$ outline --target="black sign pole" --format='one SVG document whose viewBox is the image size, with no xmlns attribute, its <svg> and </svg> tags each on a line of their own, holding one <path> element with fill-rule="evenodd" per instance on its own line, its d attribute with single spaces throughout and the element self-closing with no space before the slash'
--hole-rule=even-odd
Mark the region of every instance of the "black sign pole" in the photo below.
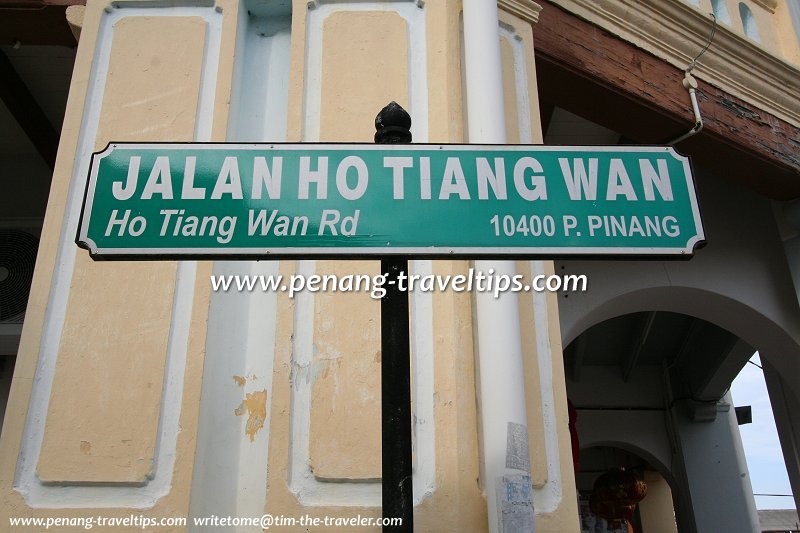
<svg viewBox="0 0 800 533">
<path fill-rule="evenodd" d="M 386 276 L 384 286 L 387 292 L 381 300 L 381 350 L 382 438 L 382 514 L 384 518 L 401 518 L 401 525 L 383 525 L 383 532 L 413 532 L 412 443 L 410 370 L 409 315 L 409 301 L 407 292 L 399 290 L 397 279 L 400 273 L 408 271 L 408 258 L 399 256 L 387 256 L 381 260 L 382 275 Z M 375 144 L 410 144 L 412 139 L 410 131 L 411 119 L 408 113 L 395 102 L 391 102 L 379 112 L 375 120 Z"/>
</svg>

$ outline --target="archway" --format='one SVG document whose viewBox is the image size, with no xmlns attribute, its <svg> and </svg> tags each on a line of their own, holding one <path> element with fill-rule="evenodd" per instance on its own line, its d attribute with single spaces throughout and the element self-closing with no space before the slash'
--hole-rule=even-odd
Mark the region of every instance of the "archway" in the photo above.
<svg viewBox="0 0 800 533">
<path fill-rule="evenodd" d="M 731 356 L 721 350 L 714 359 L 705 355 L 689 358 L 683 375 L 689 376 L 695 397 L 702 400 L 719 398 L 754 351 L 759 350 L 764 364 L 764 372 L 787 469 L 795 497 L 795 505 L 800 506 L 800 379 L 800 311 L 797 294 L 776 220 L 775 207 L 769 200 L 717 176 L 707 169 L 694 168 L 708 244 L 688 261 L 587 261 L 565 260 L 555 263 L 558 273 L 586 275 L 589 281 L 588 292 L 559 295 L 559 310 L 564 346 L 571 344 L 584 330 L 609 319 L 631 313 L 673 312 L 704 320 L 732 333 L 738 344 L 730 347 Z"/>
<path fill-rule="evenodd" d="M 634 309 L 644 301 L 652 305 L 649 310 L 617 315 L 595 323 L 573 338 L 564 351 L 568 396 L 578 411 L 577 428 L 581 448 L 602 446 L 620 448 L 641 458 L 654 467 L 673 489 L 675 514 L 681 531 L 704 531 L 713 526 L 721 530 L 734 530 L 744 524 L 757 529 L 757 514 L 731 400 L 727 392 L 730 382 L 754 351 L 749 344 L 730 331 L 696 316 L 667 311 L 653 295 L 658 291 L 648 291 L 643 300 L 633 297 L 609 300 L 600 310 Z M 729 369 L 734 369 L 729 379 L 725 377 Z M 710 305 L 720 304 L 711 298 Z"/>
<path fill-rule="evenodd" d="M 674 482 L 668 468 L 662 464 L 646 450 L 640 449 L 626 442 L 611 441 L 603 443 L 593 443 L 581 449 L 581 462 L 580 469 L 576 474 L 576 482 L 578 490 L 582 533 L 593 533 L 610 531 L 606 521 L 594 515 L 589 506 L 589 499 L 596 480 L 611 469 L 622 467 L 638 479 L 644 480 L 647 486 L 647 495 L 637 506 L 631 525 L 634 532 L 677 533 L 673 495 Z M 627 525 L 621 531 L 628 533 Z"/>
</svg>

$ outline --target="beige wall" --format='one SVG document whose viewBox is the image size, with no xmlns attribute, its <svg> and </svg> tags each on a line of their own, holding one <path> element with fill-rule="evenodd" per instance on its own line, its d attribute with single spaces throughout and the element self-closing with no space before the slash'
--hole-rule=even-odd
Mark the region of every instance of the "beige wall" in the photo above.
<svg viewBox="0 0 800 533">
<path fill-rule="evenodd" d="M 750 9 L 756 21 L 760 38 L 760 45 L 773 54 L 795 65 L 799 64 L 800 50 L 791 22 L 786 1 L 772 0 L 724 0 L 731 20 L 729 27 L 738 33 L 745 34 L 739 10 L 739 4 L 742 3 Z M 712 0 L 699 0 L 698 9 L 704 13 L 712 13 Z M 682 0 L 692 4 L 688 0 Z"/>
<path fill-rule="evenodd" d="M 153 517 L 186 516 L 188 508 L 208 306 L 208 264 L 198 263 L 184 269 L 174 262 L 144 263 L 94 263 L 71 243 L 79 204 L 75 200 L 84 180 L 88 155 L 114 140 L 188 140 L 197 139 L 202 70 L 214 62 L 205 44 L 214 40 L 220 56 L 231 55 L 237 12 L 237 4 L 222 0 L 219 12 L 210 7 L 176 11 L 140 8 L 137 4 L 105 10 L 105 2 L 88 2 L 28 308 L 0 446 L 0 480 L 3 497 L 1 522 L 8 525 L 8 517 L 49 517 L 82 518 L 94 515 L 123 518 L 140 512 Z M 205 136 L 222 140 L 228 89 L 224 80 L 230 80 L 230 60 L 218 64 L 220 82 L 209 90 L 217 96 L 207 108 Z M 165 396 L 165 365 L 169 358 L 182 360 L 175 395 Z M 174 417 L 171 442 L 165 442 L 162 425 L 168 410 Z M 186 305 L 176 306 L 180 286 Z M 222 28 L 211 32 L 209 19 Z M 42 531 L 36 526 L 13 531 Z M 185 529 L 165 527 L 162 531 L 181 531 Z M 114 26 L 108 20 L 120 17 Z"/>
<path fill-rule="evenodd" d="M 79 252 L 74 266 L 41 453 L 37 470 L 42 481 L 56 483 L 112 482 L 117 483 L 142 483 L 152 474 L 164 370 L 176 276 L 175 262 L 121 263 L 98 263 Z M 126 17 L 116 25 L 95 148 L 101 151 L 110 140 L 149 140 L 154 136 L 188 142 L 193 138 L 198 97 L 205 26 L 201 18 L 188 17 L 172 20 L 162 17 Z M 131 73 L 136 72 L 136 84 L 131 84 Z M 163 121 L 173 113 L 177 120 Z M 164 54 L 166 48 L 174 53 Z"/>
<path fill-rule="evenodd" d="M 675 520 L 675 514 L 671 488 L 665 479 L 658 472 L 646 471 L 644 479 L 648 488 L 646 497 L 639 504 L 643 530 L 649 533 L 677 533 L 677 526 Z"/>
<path fill-rule="evenodd" d="M 216 6 L 166 8 L 135 0 L 113 8 L 106 0 L 88 1 L 28 310 L 0 443 L 1 523 L 9 516 L 58 517 L 115 516 L 184 517 L 189 514 L 195 464 L 224 459 L 231 450 L 196 452 L 203 379 L 222 379 L 241 394 L 242 410 L 232 405 L 227 416 L 254 419 L 239 436 L 243 446 L 267 446 L 269 460 L 260 473 L 267 500 L 258 510 L 289 516 L 380 516 L 374 495 L 379 493 L 379 306 L 366 295 L 318 294 L 302 306 L 280 295 L 272 316 L 262 317 L 275 327 L 273 374 L 262 389 L 251 391 L 227 375 L 203 376 L 209 328 L 211 262 L 94 262 L 72 243 L 89 154 L 112 140 L 171 141 L 224 141 L 229 121 L 237 41 L 244 15 L 235 0 L 218 0 Z M 293 1 L 287 127 L 287 141 L 372 141 L 374 115 L 392 98 L 412 112 L 417 142 L 456 143 L 465 140 L 460 0 L 363 3 L 325 14 L 332 2 Z M 430 352 L 424 369 L 433 389 L 416 388 L 415 407 L 430 406 L 433 447 L 416 447 L 416 475 L 430 471 L 430 481 L 415 511 L 417 531 L 486 531 L 486 506 L 482 488 L 476 402 L 473 303 L 470 295 L 441 292 L 425 301 L 430 316 L 411 310 L 415 333 Z M 520 298 L 532 475 L 539 532 L 577 531 L 578 521 L 567 421 L 561 339 L 555 295 Z M 536 23 L 537 6 L 526 0 L 500 0 L 507 134 L 510 142 L 541 143 L 531 24 Z M 783 2 L 772 13 L 767 2 L 751 2 L 766 49 L 797 65 L 800 51 Z M 376 273 L 377 262 L 286 262 L 279 267 L 285 276 L 297 271 Z M 436 274 L 466 273 L 470 265 L 465 260 L 414 264 Z M 300 408 L 308 408 L 308 450 L 298 450 L 294 433 Z M 310 367 L 298 366 L 298 334 L 309 331 Z M 653 480 L 650 499 L 669 510 L 666 482 Z M 552 262 L 519 262 L 520 273 L 552 272 Z M 296 403 L 301 378 L 309 387 L 308 407 Z M 253 465 L 239 464 L 231 476 L 252 475 Z M 296 484 L 296 458 L 310 475 Z M 730 1 L 731 18 L 738 22 L 738 2 Z M 327 500 L 319 493 L 334 493 L 339 500 Z M 319 38 L 319 55 L 309 52 Z"/>
<path fill-rule="evenodd" d="M 795 65 L 800 65 L 800 28 L 795 27 L 791 19 L 791 14 L 789 11 L 788 1 L 782 1 L 777 4 L 774 17 L 778 42 L 780 43 L 782 54 L 785 60 Z"/>
<path fill-rule="evenodd" d="M 114 140 L 168 141 L 225 140 L 233 91 L 235 47 L 243 18 L 237 1 L 221 0 L 214 6 L 163 8 L 142 1 L 111 8 L 105 1 L 88 1 L 80 45 L 25 326 L 0 445 L 1 522 L 9 516 L 59 517 L 112 516 L 184 517 L 189 515 L 194 465 L 223 459 L 230 450 L 212 450 L 196 456 L 202 392 L 203 368 L 209 368 L 205 343 L 211 334 L 209 316 L 211 262 L 94 262 L 72 242 L 89 153 Z M 257 437 L 267 437 L 268 463 L 262 474 L 267 498 L 259 510 L 287 516 L 380 516 L 373 499 L 380 478 L 379 385 L 379 304 L 364 294 L 316 294 L 306 308 L 280 294 L 270 322 L 275 325 L 274 372 L 262 392 L 241 387 L 242 409 L 230 409 L 229 417 L 258 417 L 240 436 L 244 446 L 265 445 Z M 416 141 L 461 142 L 464 136 L 462 91 L 460 1 L 442 0 L 418 5 L 404 2 L 361 5 L 325 12 L 330 3 L 293 2 L 286 140 L 371 142 L 375 113 L 394 98 L 414 116 Z M 430 406 L 433 448 L 416 448 L 416 475 L 430 472 L 430 481 L 415 510 L 416 531 L 486 531 L 486 504 L 481 490 L 471 296 L 443 291 L 411 310 L 417 351 L 431 349 L 424 368 L 433 389 L 416 388 L 415 405 Z M 576 531 L 577 512 L 571 466 L 556 297 L 548 296 L 538 316 L 532 299 L 521 299 L 520 312 L 525 326 L 527 394 L 534 488 L 546 504 L 537 510 L 537 531 Z M 502 45 L 509 140 L 541 143 L 531 25 L 538 12 L 531 2 L 504 2 L 520 7 L 502 15 Z M 285 261 L 278 267 L 286 275 L 305 268 L 321 273 L 377 273 L 376 261 L 298 263 Z M 297 450 L 297 392 L 301 378 L 309 385 L 308 450 Z M 415 262 L 413 267 L 439 274 L 467 273 L 467 261 Z M 313 353 L 305 372 L 297 365 L 300 330 L 309 332 Z M 552 263 L 520 263 L 519 270 L 552 269 Z M 297 485 L 296 458 L 311 476 Z M 248 377 L 219 376 L 235 388 Z M 555 450 L 542 437 L 555 425 Z M 311 116 L 309 102 L 318 95 L 319 115 Z M 313 487 L 336 495 L 336 503 L 319 496 Z M 232 476 L 253 474 L 245 463 Z M 320 54 L 309 52 L 319 36 Z M 545 381 L 554 389 L 543 399 Z M 184 531 L 178 526 L 157 531 Z"/>
</svg>

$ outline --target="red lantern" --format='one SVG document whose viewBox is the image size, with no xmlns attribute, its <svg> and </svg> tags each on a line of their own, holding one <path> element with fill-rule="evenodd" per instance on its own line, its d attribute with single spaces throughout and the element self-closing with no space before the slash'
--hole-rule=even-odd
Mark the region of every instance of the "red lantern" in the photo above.
<svg viewBox="0 0 800 533">
<path fill-rule="evenodd" d="M 594 484 L 593 491 L 590 497 L 590 509 L 596 515 L 612 522 L 629 521 L 633 518 L 636 506 L 647 495 L 647 487 L 646 483 L 621 467 L 612 469 L 598 477 Z"/>
<path fill-rule="evenodd" d="M 635 512 L 636 505 L 616 506 L 612 504 L 604 503 L 599 503 L 593 494 L 590 498 L 589 503 L 591 512 L 597 516 L 608 520 L 611 526 L 616 529 L 622 526 L 621 521 L 628 521 L 632 520 Z"/>
</svg>

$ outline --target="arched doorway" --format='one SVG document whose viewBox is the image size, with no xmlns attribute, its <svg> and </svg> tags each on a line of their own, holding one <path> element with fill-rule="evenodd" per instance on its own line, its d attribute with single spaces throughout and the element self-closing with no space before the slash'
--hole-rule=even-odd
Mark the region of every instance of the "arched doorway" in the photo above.
<svg viewBox="0 0 800 533">
<path fill-rule="evenodd" d="M 673 481 L 668 468 L 645 450 L 639 449 L 626 443 L 613 441 L 602 445 L 596 444 L 583 448 L 580 453 L 581 459 L 580 469 L 576 474 L 576 485 L 578 490 L 582 533 L 608 532 L 612 527 L 608 522 L 591 512 L 589 501 L 596 480 L 611 469 L 622 468 L 647 484 L 647 495 L 638 505 L 631 523 L 634 533 L 678 533 L 673 502 Z M 629 533 L 627 525 L 620 530 L 625 533 Z"/>
<path fill-rule="evenodd" d="M 706 531 L 712 525 L 719 530 L 757 530 L 757 514 L 729 390 L 730 380 L 724 381 L 727 369 L 736 367 L 733 377 L 752 354 L 753 348 L 731 332 L 703 319 L 680 313 L 650 310 L 623 314 L 600 322 L 582 332 L 564 350 L 568 396 L 577 410 L 577 431 L 581 449 L 613 446 L 641 458 L 641 463 L 625 464 L 625 455 L 613 457 L 619 464 L 600 465 L 605 469 L 615 466 L 626 466 L 658 472 L 673 488 L 675 512 L 680 531 Z M 583 470 L 596 471 L 598 460 L 590 454 L 588 460 L 581 454 L 581 470 L 577 478 L 579 490 L 586 481 Z M 664 531 L 662 518 L 657 526 L 651 523 L 649 530 L 637 524 L 641 531 Z M 650 510 L 663 517 L 665 511 L 663 502 Z M 601 457 L 608 463 L 608 454 Z"/>
<path fill-rule="evenodd" d="M 713 339 L 703 329 L 691 331 L 688 321 L 667 340 L 674 341 L 679 338 L 694 349 L 684 353 L 666 375 L 671 381 L 670 388 L 682 411 L 689 413 L 687 420 L 709 417 L 720 420 L 712 401 L 721 398 L 748 358 L 757 350 L 762 356 L 766 380 L 787 469 L 797 504 L 800 491 L 800 374 L 800 309 L 779 226 L 782 216 L 773 202 L 745 187 L 727 181 L 708 169 L 694 167 L 708 244 L 687 261 L 587 261 L 563 260 L 556 263 L 558 273 L 587 275 L 589 288 L 586 293 L 559 294 L 559 309 L 563 344 L 568 347 L 565 361 L 568 378 L 573 378 L 574 354 L 580 336 L 591 327 L 622 316 L 635 314 L 627 328 L 627 355 L 620 367 L 618 381 L 626 387 L 633 387 L 644 368 L 632 347 L 654 315 L 657 323 L 672 313 L 707 322 L 727 334 L 714 330 Z M 687 489 L 675 503 L 680 519 L 681 510 L 694 506 L 697 523 L 711 507 L 699 503 L 696 488 L 691 494 Z M 710 426 L 687 421 L 686 430 L 699 430 Z M 709 476 L 707 489 L 713 493 L 720 484 Z M 701 466 L 686 464 L 689 474 Z M 650 394 L 654 385 L 635 394 Z M 568 379 L 568 392 L 573 387 L 575 379 Z M 592 340 L 591 344 L 603 344 L 603 338 Z M 664 391 L 663 376 L 657 390 Z M 670 350 L 682 350 L 672 342 Z M 716 446 L 713 439 L 705 445 Z"/>
</svg>

